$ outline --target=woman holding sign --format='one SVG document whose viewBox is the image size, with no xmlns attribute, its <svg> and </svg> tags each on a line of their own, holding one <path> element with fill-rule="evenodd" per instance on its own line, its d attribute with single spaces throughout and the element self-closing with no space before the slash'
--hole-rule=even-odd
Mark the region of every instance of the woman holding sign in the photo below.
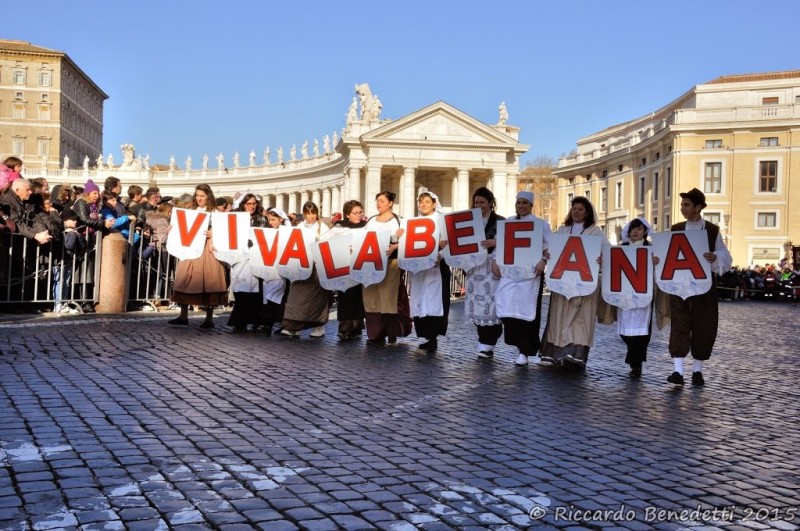
<svg viewBox="0 0 800 531">
<path fill-rule="evenodd" d="M 336 291 L 337 302 L 338 338 L 342 341 L 361 338 L 364 325 L 363 286 L 359 284 L 344 291 Z M 343 206 L 343 219 L 336 222 L 329 233 L 330 237 L 346 234 L 354 230 L 365 227 L 364 210 L 362 203 L 356 200 L 349 200 Z"/>
<path fill-rule="evenodd" d="M 366 230 L 390 231 L 390 244 L 386 252 L 389 257 L 386 274 L 382 282 L 364 287 L 363 296 L 368 337 L 368 344 L 375 345 L 394 344 L 399 336 L 406 336 L 408 333 L 402 322 L 399 308 L 403 306 L 408 311 L 406 291 L 397 261 L 398 238 L 403 234 L 398 218 L 392 211 L 396 195 L 388 191 L 382 191 L 376 195 L 376 208 L 379 213 L 368 220 Z M 405 320 L 410 318 L 405 314 Z"/>
<path fill-rule="evenodd" d="M 319 338 L 325 336 L 325 325 L 328 321 L 331 292 L 322 288 L 315 268 L 310 277 L 305 280 L 296 280 L 291 283 L 282 324 L 281 335 L 298 338 L 302 329 L 313 328 L 309 336 L 313 338 Z M 304 232 L 305 241 L 318 241 L 323 238 L 329 229 L 320 219 L 318 206 L 311 201 L 304 203 L 302 211 L 304 220 L 299 226 Z"/>
<path fill-rule="evenodd" d="M 532 278 L 527 275 L 513 279 L 509 273 L 503 275 L 496 259 L 492 260 L 492 270 L 496 277 L 500 277 L 495 295 L 497 316 L 501 318 L 504 331 L 505 343 L 517 348 L 518 355 L 514 363 L 519 366 L 528 365 L 528 357 L 536 355 L 540 345 L 541 303 L 544 284 L 543 276 L 546 266 L 546 258 L 541 258 L 535 266 Z M 542 249 L 547 250 L 549 246 L 550 228 L 547 222 L 532 214 L 534 196 L 532 192 L 519 190 L 515 203 L 516 215 L 503 222 L 528 221 L 541 226 Z"/>
<path fill-rule="evenodd" d="M 274 324 L 282 322 L 285 308 L 286 297 L 289 281 L 281 277 L 263 278 L 262 291 L 262 299 L 263 305 L 259 317 L 266 330 L 266 335 L 272 335 Z M 291 223 L 290 219 L 282 209 L 276 207 L 268 210 L 266 214 L 267 226 L 270 228 L 277 229 L 281 226 L 291 227 Z"/>
<path fill-rule="evenodd" d="M 489 255 L 486 262 L 467 271 L 466 278 L 466 310 L 476 327 L 478 335 L 478 358 L 491 358 L 496 344 L 503 332 L 502 320 L 496 315 L 495 292 L 500 278 L 493 273 L 491 266 L 496 245 L 497 221 L 506 219 L 495 212 L 496 202 L 494 194 L 487 187 L 479 187 L 473 194 L 473 208 L 480 208 L 484 226 L 485 240 L 481 241 L 481 246 L 487 249 Z"/>
<path fill-rule="evenodd" d="M 553 292 L 551 295 L 548 320 L 543 337 L 540 355 L 542 364 L 551 365 L 585 367 L 588 357 L 589 350 L 592 345 L 598 303 L 600 296 L 600 285 L 598 281 L 596 290 L 588 295 L 569 297 Z M 555 232 L 559 234 L 597 236 L 602 237 L 602 244 L 607 245 L 608 241 L 603 230 L 595 224 L 595 215 L 593 206 L 587 198 L 581 196 L 573 199 L 570 212 L 562 226 Z M 599 261 L 600 257 L 590 256 L 586 259 Z M 551 263 L 555 268 L 558 263 Z M 555 261 L 560 257 L 552 257 Z"/>
<path fill-rule="evenodd" d="M 652 304 L 643 307 L 626 310 L 619 308 L 617 312 L 617 331 L 627 347 L 627 352 L 625 361 L 631 368 L 629 376 L 635 379 L 640 378 L 642 374 L 642 366 L 645 361 L 651 333 Z M 622 245 L 641 246 L 639 245 L 650 246 L 651 244 L 647 238 L 651 228 L 648 222 L 642 218 L 635 218 L 622 228 L 622 233 L 624 240 Z"/>
<path fill-rule="evenodd" d="M 203 251 L 199 258 L 180 260 L 175 271 L 175 278 L 171 300 L 180 306 L 180 316 L 168 322 L 173 325 L 188 325 L 188 305 L 204 306 L 206 310 L 206 318 L 199 328 L 208 329 L 214 328 L 213 317 L 213 308 L 219 305 L 226 305 L 228 300 L 228 289 L 225 274 L 225 268 L 216 258 L 210 243 L 211 227 L 205 233 L 206 238 Z M 210 213 L 216 210 L 213 192 L 207 184 L 201 184 L 196 187 L 191 208 L 197 210 Z"/>
<path fill-rule="evenodd" d="M 262 304 L 262 296 L 261 292 L 262 284 L 261 280 L 253 275 L 248 255 L 243 255 L 240 260 L 232 264 L 230 272 L 231 288 L 234 294 L 234 305 L 228 321 L 228 326 L 233 327 L 233 333 L 245 333 L 248 325 L 252 325 L 254 331 L 261 323 L 259 316 Z M 237 209 L 240 212 L 247 212 L 250 216 L 250 227 L 266 227 L 266 219 L 257 212 L 258 199 L 253 193 L 247 193 L 242 198 Z M 252 242 L 248 242 L 248 247 L 252 247 Z"/>
<path fill-rule="evenodd" d="M 438 244 L 436 263 L 431 268 L 418 272 L 408 273 L 410 293 L 411 311 L 417 336 L 427 340 L 418 347 L 426 352 L 435 352 L 438 347 L 437 336 L 446 334 L 448 322 L 450 299 L 450 282 L 451 274 L 450 269 L 442 258 L 440 250 L 448 243 L 440 237 Z M 444 230 L 440 204 L 437 197 L 434 193 L 427 191 L 419 194 L 418 199 L 419 216 L 434 219 L 440 230 Z"/>
</svg>

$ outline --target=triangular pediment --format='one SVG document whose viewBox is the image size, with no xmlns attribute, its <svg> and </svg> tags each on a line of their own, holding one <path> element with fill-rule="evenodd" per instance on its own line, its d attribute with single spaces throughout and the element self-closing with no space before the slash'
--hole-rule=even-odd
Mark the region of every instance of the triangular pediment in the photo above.
<svg viewBox="0 0 800 531">
<path fill-rule="evenodd" d="M 485 124 L 444 102 L 440 101 L 397 120 L 388 123 L 363 135 L 360 140 L 367 145 L 372 142 L 448 144 L 510 146 L 519 144 L 516 140 Z"/>
</svg>

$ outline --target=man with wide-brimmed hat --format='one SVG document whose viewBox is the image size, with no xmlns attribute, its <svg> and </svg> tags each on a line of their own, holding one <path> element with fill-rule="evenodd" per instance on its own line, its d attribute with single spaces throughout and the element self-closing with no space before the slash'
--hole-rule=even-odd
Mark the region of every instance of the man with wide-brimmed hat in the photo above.
<svg viewBox="0 0 800 531">
<path fill-rule="evenodd" d="M 670 295 L 671 328 L 669 346 L 669 351 L 674 363 L 674 372 L 667 378 L 668 382 L 677 385 L 683 385 L 684 359 L 690 351 L 694 360 L 691 380 L 693 385 L 703 386 L 705 382 L 702 372 L 704 361 L 709 359 L 715 342 L 718 326 L 718 299 L 716 287 L 716 276 L 724 273 L 729 270 L 732 264 L 732 258 L 721 236 L 720 227 L 702 218 L 702 210 L 707 206 L 704 192 L 694 188 L 687 192 L 680 193 L 681 199 L 680 210 L 686 221 L 671 226 L 672 231 L 706 230 L 710 250 L 702 255 L 711 263 L 712 275 L 712 283 L 708 292 L 685 299 L 675 295 Z"/>
</svg>

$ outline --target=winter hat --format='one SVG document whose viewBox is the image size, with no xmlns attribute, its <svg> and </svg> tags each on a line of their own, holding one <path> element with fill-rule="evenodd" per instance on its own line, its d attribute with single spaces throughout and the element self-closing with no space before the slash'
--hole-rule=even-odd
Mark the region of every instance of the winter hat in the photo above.
<svg viewBox="0 0 800 531">
<path fill-rule="evenodd" d="M 88 194 L 92 192 L 98 192 L 100 191 L 98 185 L 94 183 L 92 179 L 88 179 L 84 186 L 84 194 Z"/>
</svg>

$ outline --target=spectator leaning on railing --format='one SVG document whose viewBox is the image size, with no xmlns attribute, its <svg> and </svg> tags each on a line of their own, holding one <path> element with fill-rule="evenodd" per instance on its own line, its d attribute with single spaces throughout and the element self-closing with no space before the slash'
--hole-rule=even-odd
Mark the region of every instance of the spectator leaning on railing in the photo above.
<svg viewBox="0 0 800 531">
<path fill-rule="evenodd" d="M 12 182 L 11 187 L 0 199 L 0 207 L 2 207 L 3 215 L 12 221 L 16 226 L 16 232 L 28 238 L 35 240 L 40 244 L 45 244 L 51 241 L 52 237 L 47 230 L 37 231 L 33 228 L 32 219 L 32 209 L 27 206 L 24 202 L 28 200 L 31 194 L 31 189 L 29 181 L 21 177 L 16 179 Z"/>
</svg>

